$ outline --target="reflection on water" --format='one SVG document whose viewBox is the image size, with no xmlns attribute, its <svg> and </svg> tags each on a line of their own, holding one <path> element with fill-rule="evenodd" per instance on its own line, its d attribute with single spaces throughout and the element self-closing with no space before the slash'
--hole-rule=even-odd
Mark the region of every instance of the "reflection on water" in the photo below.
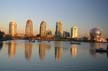
<svg viewBox="0 0 108 71">
<path fill-rule="evenodd" d="M 41 60 L 43 61 L 45 58 L 46 53 L 47 49 L 50 49 L 52 47 L 44 42 L 40 42 L 39 47 L 39 55 Z"/>
<path fill-rule="evenodd" d="M 30 42 L 26 42 L 25 45 L 25 58 L 29 61 L 31 59 L 32 51 L 32 43 Z"/>
<path fill-rule="evenodd" d="M 46 49 L 46 44 L 41 42 L 39 45 L 39 55 L 41 60 L 44 60 L 45 59 Z"/>
<path fill-rule="evenodd" d="M 0 42 L 0 51 L 3 47 L 3 42 Z"/>
<path fill-rule="evenodd" d="M 95 48 L 103 48 L 103 44 L 101 43 L 90 43 L 90 47 Z"/>
<path fill-rule="evenodd" d="M 10 41 L 8 44 L 8 55 L 10 59 L 13 59 L 16 53 L 16 42 L 14 41 Z"/>
<path fill-rule="evenodd" d="M 61 46 L 61 42 L 59 41 L 55 41 L 55 57 L 56 61 L 60 62 L 62 57 L 63 48 Z"/>
<path fill-rule="evenodd" d="M 90 49 L 89 50 L 91 55 L 95 57 L 96 57 L 96 45 L 97 47 L 96 43 L 90 43 Z"/>
<path fill-rule="evenodd" d="M 71 45 L 70 51 L 70 55 L 71 54 L 73 58 L 75 58 L 77 54 L 77 45 Z"/>
<path fill-rule="evenodd" d="M 98 49 L 102 48 L 106 50 L 107 48 L 108 47 L 103 45 L 105 44 L 99 43 L 90 43 L 90 50 L 89 48 L 90 54 L 94 57 L 96 57 L 98 53 L 99 54 L 104 54 L 105 53 L 108 58 L 108 52 L 96 52 L 96 49 Z"/>
<path fill-rule="evenodd" d="M 82 43 L 81 45 L 71 44 L 69 43 L 71 42 L 57 41 L 51 41 L 49 44 L 47 41 L 37 42 L 33 43 L 28 41 L 22 40 L 14 40 L 12 41 L 5 41 L 2 43 L 0 43 L 0 49 L 1 47 L 0 54 L 0 70 L 8 68 L 7 70 L 10 69 L 10 71 L 15 69 L 27 71 L 32 71 L 32 68 L 35 71 L 39 71 L 43 70 L 48 71 L 54 70 L 52 71 L 57 71 L 61 70 L 65 71 L 69 70 L 68 71 L 76 70 L 74 71 L 87 71 L 88 69 L 92 70 L 94 69 L 98 71 L 102 71 L 104 69 L 98 69 L 100 68 L 104 68 L 104 66 L 107 70 L 108 65 L 107 60 L 108 62 L 108 53 L 101 53 L 103 54 L 97 53 L 95 49 L 98 48 L 107 47 L 107 43 L 105 44 L 99 43 Z M 20 60 L 22 62 L 17 62 Z M 28 61 L 26 64 L 26 60 Z M 12 61 L 9 60 L 12 59 Z"/>
<path fill-rule="evenodd" d="M 70 43 L 70 47 L 66 48 L 63 47 L 63 42 L 59 41 L 55 41 L 54 44 L 55 42 L 54 50 L 53 50 L 55 55 L 53 56 L 55 56 L 55 60 L 58 62 L 60 62 L 62 58 L 63 54 L 63 52 L 66 52 L 64 51 L 65 49 L 67 53 L 69 51 L 71 56 L 74 58 L 76 58 L 76 57 L 78 53 L 78 45 L 76 45 L 72 44 L 72 46 Z M 50 52 L 51 48 L 51 44 L 50 43 L 42 42 L 41 42 L 37 45 L 39 45 L 39 50 L 38 48 L 39 54 L 39 56 L 42 61 L 45 60 L 46 56 L 46 54 L 48 51 L 49 50 Z M 14 57 L 16 53 L 16 46 L 17 48 L 16 43 L 17 45 L 16 41 L 10 41 L 8 44 L 8 55 L 10 59 L 14 58 Z M 32 57 L 32 48 L 33 50 L 32 46 L 33 48 L 32 44 L 33 46 L 32 42 L 27 41 L 29 42 L 24 42 L 25 46 L 25 50 L 24 48 L 25 52 L 25 56 L 26 60 L 28 60 L 29 61 Z M 96 48 L 103 48 L 104 46 L 103 45 L 105 44 L 99 43 L 89 43 L 90 47 L 89 45 L 90 48 L 89 49 L 90 56 L 91 54 L 93 57 L 97 57 L 95 56 L 97 55 Z M 3 43 L 0 43 L 0 49 L 2 49 L 3 45 Z M 106 53 L 106 54 L 108 58 L 108 53 Z M 67 44 L 66 42 L 65 46 Z"/>
</svg>

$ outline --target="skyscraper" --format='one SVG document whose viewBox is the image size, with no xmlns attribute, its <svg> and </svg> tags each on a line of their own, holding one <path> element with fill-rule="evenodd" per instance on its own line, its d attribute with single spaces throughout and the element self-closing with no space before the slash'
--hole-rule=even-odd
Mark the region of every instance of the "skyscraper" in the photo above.
<svg viewBox="0 0 108 71">
<path fill-rule="evenodd" d="M 59 21 L 57 22 L 56 23 L 56 30 L 55 34 L 56 38 L 61 38 L 63 35 L 62 23 L 63 22 Z"/>
<path fill-rule="evenodd" d="M 40 37 L 46 37 L 46 22 L 44 21 L 42 21 L 40 25 Z"/>
<path fill-rule="evenodd" d="M 77 26 L 73 26 L 71 29 L 71 38 L 78 38 L 78 27 Z"/>
<path fill-rule="evenodd" d="M 28 37 L 32 37 L 33 35 L 33 27 L 32 20 L 29 19 L 28 21 L 27 19 L 25 31 L 25 36 Z"/>
<path fill-rule="evenodd" d="M 17 33 L 17 25 L 15 21 L 11 21 L 9 24 L 9 34 L 11 37 L 15 37 Z"/>
</svg>

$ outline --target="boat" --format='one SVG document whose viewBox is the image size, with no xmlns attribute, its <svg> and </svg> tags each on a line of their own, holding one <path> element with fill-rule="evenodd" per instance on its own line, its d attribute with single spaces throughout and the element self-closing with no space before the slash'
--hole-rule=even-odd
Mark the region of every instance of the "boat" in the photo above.
<svg viewBox="0 0 108 71">
<path fill-rule="evenodd" d="M 70 42 L 70 44 L 76 44 L 80 45 L 82 43 L 78 42 Z"/>
<path fill-rule="evenodd" d="M 32 42 L 35 42 L 35 40 L 32 40 Z"/>
<path fill-rule="evenodd" d="M 43 41 L 39 39 L 36 41 L 41 42 Z"/>
<path fill-rule="evenodd" d="M 48 40 L 48 43 L 50 43 L 50 40 Z"/>
<path fill-rule="evenodd" d="M 96 52 L 104 53 L 108 52 L 108 50 L 107 49 L 99 48 L 101 49 L 96 49 Z"/>
<path fill-rule="evenodd" d="M 30 39 L 29 42 L 35 42 L 35 40 Z"/>
</svg>

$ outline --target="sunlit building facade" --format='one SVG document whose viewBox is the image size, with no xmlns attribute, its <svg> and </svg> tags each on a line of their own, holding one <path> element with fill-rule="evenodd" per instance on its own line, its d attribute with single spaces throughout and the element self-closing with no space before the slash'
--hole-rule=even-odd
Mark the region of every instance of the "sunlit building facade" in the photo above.
<svg viewBox="0 0 108 71">
<path fill-rule="evenodd" d="M 33 25 L 32 20 L 29 19 L 28 21 L 27 19 L 25 31 L 25 36 L 28 37 L 32 37 L 33 35 Z"/>
<path fill-rule="evenodd" d="M 62 38 L 63 37 L 63 33 L 62 22 L 61 21 L 57 21 L 56 23 L 56 27 L 55 36 L 57 38 Z"/>
<path fill-rule="evenodd" d="M 44 37 L 42 38 L 46 37 L 46 22 L 44 21 L 42 21 L 40 25 L 40 37 Z"/>
<path fill-rule="evenodd" d="M 73 26 L 71 29 L 71 38 L 78 38 L 78 27 L 77 26 Z"/>
<path fill-rule="evenodd" d="M 11 37 L 15 37 L 17 33 L 17 26 L 16 21 L 11 21 L 9 24 L 9 34 Z"/>
</svg>

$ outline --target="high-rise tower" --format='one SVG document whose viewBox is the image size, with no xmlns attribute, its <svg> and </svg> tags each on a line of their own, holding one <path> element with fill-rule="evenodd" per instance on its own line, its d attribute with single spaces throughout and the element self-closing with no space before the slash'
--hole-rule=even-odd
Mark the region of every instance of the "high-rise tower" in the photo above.
<svg viewBox="0 0 108 71">
<path fill-rule="evenodd" d="M 77 26 L 73 26 L 71 29 L 71 38 L 78 38 L 78 27 Z"/>
<path fill-rule="evenodd" d="M 32 37 L 33 35 L 33 27 L 32 20 L 29 19 L 28 21 L 27 19 L 25 31 L 25 36 L 28 37 Z"/>
<path fill-rule="evenodd" d="M 11 37 L 15 37 L 17 33 L 17 25 L 15 21 L 11 21 L 9 24 L 9 34 Z"/>
<path fill-rule="evenodd" d="M 46 37 L 46 22 L 44 21 L 42 21 L 40 25 L 40 37 Z"/>
<path fill-rule="evenodd" d="M 57 22 L 56 23 L 56 30 L 55 35 L 57 38 L 61 38 L 63 35 L 62 23 L 63 22 L 59 21 Z"/>
</svg>

